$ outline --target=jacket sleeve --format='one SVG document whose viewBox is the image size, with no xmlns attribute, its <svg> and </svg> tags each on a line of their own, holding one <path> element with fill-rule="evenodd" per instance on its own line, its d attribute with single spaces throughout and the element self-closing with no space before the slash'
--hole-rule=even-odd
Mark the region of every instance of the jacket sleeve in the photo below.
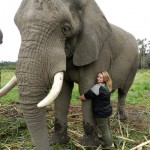
<svg viewBox="0 0 150 150">
<path fill-rule="evenodd" d="M 96 95 L 95 94 L 92 90 L 87 91 L 84 95 L 85 98 L 87 99 L 91 99 L 95 98 Z"/>
</svg>

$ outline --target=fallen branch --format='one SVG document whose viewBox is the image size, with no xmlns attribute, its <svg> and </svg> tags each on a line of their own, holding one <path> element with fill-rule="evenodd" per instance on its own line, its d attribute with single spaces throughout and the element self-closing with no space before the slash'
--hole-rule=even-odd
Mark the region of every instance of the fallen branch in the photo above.
<svg viewBox="0 0 150 150">
<path fill-rule="evenodd" d="M 137 150 L 145 145 L 146 145 L 150 143 L 150 140 L 147 141 L 142 143 L 135 147 L 129 150 Z"/>
<path fill-rule="evenodd" d="M 136 142 L 134 140 L 120 136 L 117 136 L 115 137 L 120 138 L 126 141 Z"/>
</svg>

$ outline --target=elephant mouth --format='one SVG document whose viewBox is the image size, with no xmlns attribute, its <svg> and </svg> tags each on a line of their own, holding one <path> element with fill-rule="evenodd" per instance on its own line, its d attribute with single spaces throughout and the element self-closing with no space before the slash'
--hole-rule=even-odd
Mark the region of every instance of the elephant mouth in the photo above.
<svg viewBox="0 0 150 150">
<path fill-rule="evenodd" d="M 63 82 L 64 73 L 62 72 L 58 72 L 54 77 L 54 81 L 51 89 L 47 96 L 41 101 L 37 104 L 37 107 L 41 108 L 42 107 L 46 106 L 52 103 L 56 98 L 59 94 L 61 90 Z M 15 86 L 17 85 L 17 80 L 16 76 L 13 76 L 11 80 L 0 90 L 0 97 L 4 96 L 7 93 Z"/>
</svg>

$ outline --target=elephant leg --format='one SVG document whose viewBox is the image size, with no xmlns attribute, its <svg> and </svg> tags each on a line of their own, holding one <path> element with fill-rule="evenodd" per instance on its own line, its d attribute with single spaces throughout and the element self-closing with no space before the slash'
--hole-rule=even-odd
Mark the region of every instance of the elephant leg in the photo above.
<svg viewBox="0 0 150 150">
<path fill-rule="evenodd" d="M 123 88 L 119 88 L 118 91 L 118 103 L 116 117 L 118 119 L 123 120 L 127 119 L 127 117 L 125 113 L 125 100 L 128 92 L 134 80 L 137 70 L 136 64 L 137 60 L 136 60 L 132 67 L 128 77 Z"/>
<path fill-rule="evenodd" d="M 34 143 L 36 146 L 37 150 L 49 150 L 50 148 L 50 146 L 48 138 L 48 133 L 46 124 L 45 109 L 46 108 L 39 109 L 35 103 L 35 105 L 21 104 L 21 107 L 23 111 L 23 114 L 27 124 L 27 126 L 29 130 Z"/>
<path fill-rule="evenodd" d="M 64 81 L 63 84 L 63 86 L 61 92 L 55 101 L 55 106 L 54 104 L 55 112 L 54 129 L 54 131 L 50 139 L 50 145 L 59 144 L 61 144 L 68 143 L 70 138 L 69 137 L 67 131 L 67 119 L 69 108 L 71 97 L 71 95 L 73 87 L 73 83 L 68 82 Z"/>
<path fill-rule="evenodd" d="M 82 101 L 82 105 L 83 119 L 83 123 L 84 133 L 83 137 L 80 142 L 80 144 L 84 146 L 97 147 L 99 144 L 98 135 L 94 119 L 93 118 L 92 111 L 92 107 L 91 100 L 86 100 L 88 101 Z"/>
<path fill-rule="evenodd" d="M 127 92 L 123 91 L 125 90 L 120 88 L 118 90 L 118 102 L 116 116 L 117 119 L 123 120 L 127 119 L 127 117 L 125 113 L 125 99 L 127 95 Z"/>
</svg>

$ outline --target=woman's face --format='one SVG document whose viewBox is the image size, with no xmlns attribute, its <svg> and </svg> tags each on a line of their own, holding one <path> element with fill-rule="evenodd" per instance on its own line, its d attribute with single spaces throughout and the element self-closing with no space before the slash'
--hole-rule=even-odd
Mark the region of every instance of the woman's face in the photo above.
<svg viewBox="0 0 150 150">
<path fill-rule="evenodd" d="M 103 77 L 103 76 L 100 72 L 97 76 L 97 83 L 103 83 L 104 82 Z"/>
</svg>

